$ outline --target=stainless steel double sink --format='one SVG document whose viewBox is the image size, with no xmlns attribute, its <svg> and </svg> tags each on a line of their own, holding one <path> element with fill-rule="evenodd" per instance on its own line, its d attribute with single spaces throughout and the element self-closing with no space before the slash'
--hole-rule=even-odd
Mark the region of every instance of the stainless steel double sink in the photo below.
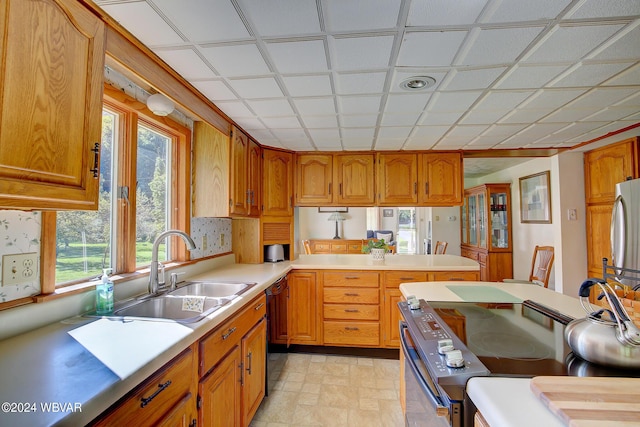
<svg viewBox="0 0 640 427">
<path fill-rule="evenodd" d="M 146 296 L 127 302 L 121 307 L 114 310 L 112 315 L 99 316 L 117 320 L 149 320 L 172 321 L 183 323 L 193 323 L 200 320 L 229 303 L 253 287 L 257 283 L 245 282 L 217 282 L 193 281 L 185 284 L 172 291 L 153 296 Z"/>
</svg>

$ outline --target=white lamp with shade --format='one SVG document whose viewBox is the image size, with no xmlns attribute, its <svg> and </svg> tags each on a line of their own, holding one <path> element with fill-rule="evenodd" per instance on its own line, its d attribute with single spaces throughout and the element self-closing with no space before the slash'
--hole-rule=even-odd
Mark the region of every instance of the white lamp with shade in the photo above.
<svg viewBox="0 0 640 427">
<path fill-rule="evenodd" d="M 341 222 L 347 219 L 346 218 L 345 216 L 338 212 L 334 212 L 329 216 L 328 220 L 331 221 L 335 221 L 335 235 L 332 239 L 340 239 L 339 233 L 338 230 L 338 222 Z"/>
</svg>

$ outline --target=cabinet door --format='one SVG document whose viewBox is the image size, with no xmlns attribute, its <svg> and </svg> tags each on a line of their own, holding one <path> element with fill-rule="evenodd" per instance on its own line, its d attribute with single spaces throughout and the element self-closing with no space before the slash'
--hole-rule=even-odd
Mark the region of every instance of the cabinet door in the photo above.
<svg viewBox="0 0 640 427">
<path fill-rule="evenodd" d="M 415 154 L 400 154 L 378 153 L 377 181 L 378 203 L 381 205 L 415 205 L 417 202 L 417 158 Z"/>
<path fill-rule="evenodd" d="M 334 190 L 332 181 L 333 175 L 333 156 L 330 154 L 301 154 L 296 156 L 296 204 L 302 206 L 318 206 L 318 204 L 332 204 Z"/>
<path fill-rule="evenodd" d="M 189 427 L 194 425 L 196 414 L 196 407 L 195 398 L 190 394 L 188 394 L 172 408 L 170 412 L 159 421 L 156 427 Z"/>
<path fill-rule="evenodd" d="M 337 191 L 334 188 L 334 200 L 337 205 L 368 205 L 373 204 L 375 200 L 374 179 L 374 158 L 373 154 L 356 154 L 352 155 L 335 155 L 335 177 L 333 181 L 338 186 Z"/>
<path fill-rule="evenodd" d="M 261 403 L 265 395 L 266 355 L 266 322 L 263 318 L 242 340 L 243 369 L 242 392 L 242 398 L 243 402 L 242 409 L 242 425 L 247 427 Z"/>
<path fill-rule="evenodd" d="M 0 73 L 1 112 L 0 117 L 0 208 L 75 209 L 94 210 L 98 208 L 99 160 L 104 65 L 105 35 L 104 23 L 75 0 L 45 0 L 41 1 L 5 0 L 0 7 L 0 57 L 4 59 Z"/>
<path fill-rule="evenodd" d="M 606 257 L 611 260 L 610 226 L 612 218 L 612 204 L 605 204 L 601 205 L 594 205 L 586 207 L 587 249 L 588 265 L 587 267 L 591 277 L 602 277 L 602 258 Z"/>
<path fill-rule="evenodd" d="M 260 213 L 261 199 L 262 175 L 262 154 L 261 147 L 254 141 L 250 140 L 248 158 L 248 176 L 249 208 L 249 216 L 259 217 Z"/>
<path fill-rule="evenodd" d="M 195 122 L 193 136 L 193 184 L 192 193 L 193 217 L 228 217 L 230 209 L 229 205 L 230 169 L 229 161 L 230 151 L 230 142 L 229 137 L 217 129 L 204 122 Z"/>
<path fill-rule="evenodd" d="M 317 294 L 316 273 L 312 272 L 294 272 L 289 275 L 289 293 L 290 297 L 288 305 L 289 343 L 298 344 L 318 344 L 318 329 Z"/>
<path fill-rule="evenodd" d="M 248 176 L 248 164 L 249 142 L 248 137 L 237 128 L 233 128 L 231 140 L 231 158 L 230 181 L 230 213 L 233 215 L 248 215 L 249 209 Z"/>
<path fill-rule="evenodd" d="M 287 311 L 289 296 L 289 288 L 286 291 L 271 297 L 272 299 L 269 305 L 269 343 L 276 344 L 286 344 L 287 340 Z"/>
<path fill-rule="evenodd" d="M 632 138 L 621 142 L 587 152 L 584 157 L 585 169 L 585 189 L 586 203 L 606 203 L 615 201 L 615 184 L 626 180 L 629 178 L 638 178 L 637 151 L 638 142 L 637 138 Z"/>
<path fill-rule="evenodd" d="M 454 153 L 429 153 L 420 155 L 420 167 L 419 174 L 420 178 L 419 191 L 419 203 L 428 206 L 456 206 L 462 204 L 463 194 L 463 180 L 462 157 L 461 153 L 456 152 Z"/>
<path fill-rule="evenodd" d="M 293 216 L 293 211 L 292 201 L 293 195 L 293 154 L 275 150 L 263 149 L 263 215 L 272 216 Z"/>
<path fill-rule="evenodd" d="M 242 362 L 240 346 L 236 346 L 228 356 L 224 358 L 218 366 L 199 383 L 199 395 L 201 399 L 201 404 L 199 410 L 199 426 L 228 427 L 241 426 L 241 404 L 240 367 Z"/>
<path fill-rule="evenodd" d="M 384 335 L 383 340 L 386 347 L 398 348 L 400 344 L 399 325 L 401 318 L 400 312 L 397 303 L 404 300 L 400 289 L 387 289 L 383 292 L 385 293 L 384 304 L 384 316 L 383 323 Z"/>
</svg>

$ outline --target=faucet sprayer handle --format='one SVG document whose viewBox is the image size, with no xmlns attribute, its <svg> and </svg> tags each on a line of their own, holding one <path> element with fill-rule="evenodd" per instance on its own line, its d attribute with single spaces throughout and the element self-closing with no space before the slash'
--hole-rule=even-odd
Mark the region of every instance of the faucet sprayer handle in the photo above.
<svg viewBox="0 0 640 427">
<path fill-rule="evenodd" d="M 178 276 L 183 275 L 186 273 L 184 272 L 172 272 L 170 276 L 170 290 L 175 290 L 178 282 Z"/>
</svg>

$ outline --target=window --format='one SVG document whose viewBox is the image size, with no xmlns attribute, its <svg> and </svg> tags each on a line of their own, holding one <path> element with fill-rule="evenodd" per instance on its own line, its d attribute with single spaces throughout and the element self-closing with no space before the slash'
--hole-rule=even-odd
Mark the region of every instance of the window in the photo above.
<svg viewBox="0 0 640 427">
<path fill-rule="evenodd" d="M 398 218 L 397 247 L 397 253 L 402 254 L 417 254 L 417 237 L 416 214 L 416 207 L 400 207 L 398 210 Z"/>
<path fill-rule="evenodd" d="M 116 93 L 117 99 L 105 96 L 101 150 L 99 207 L 97 211 L 70 211 L 57 213 L 55 223 L 55 239 L 46 239 L 45 245 L 55 245 L 55 271 L 47 274 L 55 274 L 56 287 L 100 277 L 104 268 L 111 268 L 114 273 L 127 273 L 149 266 L 153 241 L 157 235 L 168 228 L 178 228 L 189 232 L 188 221 L 190 216 L 188 211 L 190 166 L 190 130 L 166 118 L 160 119 L 121 93 Z M 160 245 L 159 258 L 161 260 L 186 260 L 186 251 L 180 247 L 172 248 L 169 241 Z M 115 92 L 105 87 L 105 93 Z"/>
</svg>

